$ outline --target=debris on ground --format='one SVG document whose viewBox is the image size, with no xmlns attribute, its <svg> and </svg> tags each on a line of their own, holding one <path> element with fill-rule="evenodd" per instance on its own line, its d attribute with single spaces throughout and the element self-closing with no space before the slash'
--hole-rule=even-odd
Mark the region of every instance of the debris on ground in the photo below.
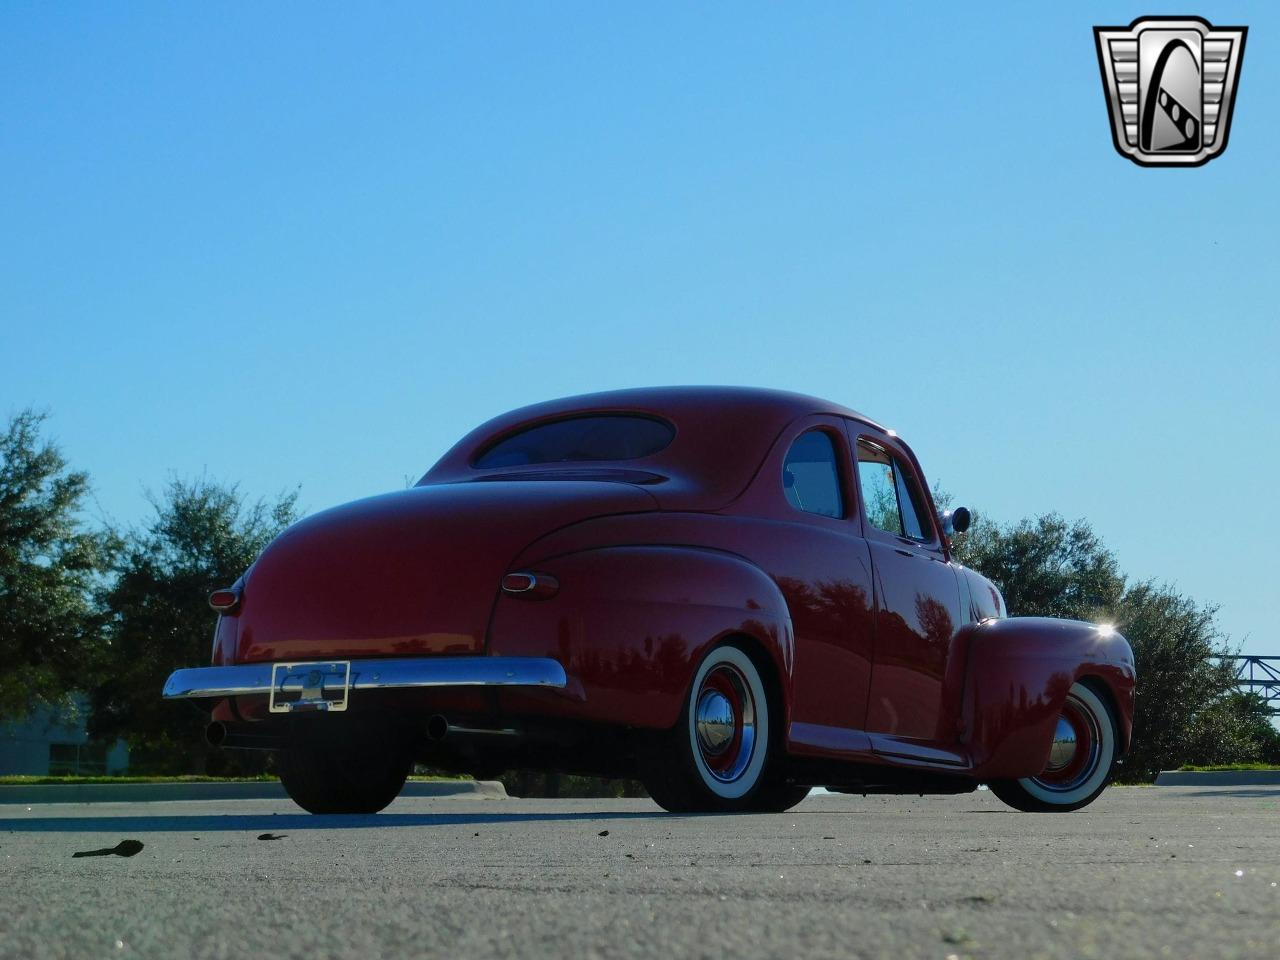
<svg viewBox="0 0 1280 960">
<path fill-rule="evenodd" d="M 132 839 L 121 840 L 117 847 L 75 852 L 73 858 L 104 856 L 111 856 L 130 857 L 134 856 L 142 850 L 144 846 L 142 842 Z"/>
</svg>

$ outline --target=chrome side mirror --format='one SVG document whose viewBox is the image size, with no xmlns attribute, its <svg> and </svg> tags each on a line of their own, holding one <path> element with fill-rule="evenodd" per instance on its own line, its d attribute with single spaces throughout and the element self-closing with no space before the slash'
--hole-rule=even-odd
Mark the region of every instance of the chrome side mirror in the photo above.
<svg viewBox="0 0 1280 960">
<path fill-rule="evenodd" d="M 940 519 L 942 528 L 948 537 L 964 532 L 969 528 L 971 521 L 971 512 L 963 506 L 942 512 Z"/>
</svg>

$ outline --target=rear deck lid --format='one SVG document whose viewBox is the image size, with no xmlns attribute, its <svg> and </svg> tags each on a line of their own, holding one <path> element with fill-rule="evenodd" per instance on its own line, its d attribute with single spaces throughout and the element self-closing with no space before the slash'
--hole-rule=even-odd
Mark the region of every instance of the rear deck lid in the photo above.
<svg viewBox="0 0 1280 960">
<path fill-rule="evenodd" d="M 303 519 L 275 539 L 253 566 L 245 584 L 236 659 L 243 662 L 440 654 L 483 653 L 488 622 L 501 578 L 517 554 L 531 541 L 567 524 L 598 516 L 654 510 L 657 502 L 639 486 L 599 481 L 488 482 L 426 485 L 350 503 Z"/>
</svg>

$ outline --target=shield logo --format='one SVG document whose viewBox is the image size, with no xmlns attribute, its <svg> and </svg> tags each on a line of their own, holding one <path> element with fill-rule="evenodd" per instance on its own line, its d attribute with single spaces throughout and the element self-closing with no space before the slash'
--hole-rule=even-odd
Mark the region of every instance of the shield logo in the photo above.
<svg viewBox="0 0 1280 960">
<path fill-rule="evenodd" d="M 1223 152 L 1227 144 L 1238 77 L 1248 27 L 1215 27 L 1199 17 L 1149 17 L 1137 19 L 1128 27 L 1094 27 L 1094 33 L 1115 148 L 1122 155 L 1143 166 L 1199 166 Z"/>
</svg>

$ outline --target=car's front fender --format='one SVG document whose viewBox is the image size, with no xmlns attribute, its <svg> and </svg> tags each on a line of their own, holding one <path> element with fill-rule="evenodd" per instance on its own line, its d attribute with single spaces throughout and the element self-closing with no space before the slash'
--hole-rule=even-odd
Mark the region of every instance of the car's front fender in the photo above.
<svg viewBox="0 0 1280 960">
<path fill-rule="evenodd" d="M 1072 684 L 1084 680 L 1101 685 L 1114 707 L 1122 753 L 1127 751 L 1131 737 L 1135 678 L 1133 654 L 1126 640 L 1112 628 L 1078 621 L 1043 618 L 1012 618 L 986 621 L 964 628 L 967 663 L 962 721 L 964 737 L 972 759 L 974 775 L 986 779 L 1022 778 L 1040 773 L 1047 762 L 1055 727 Z"/>
</svg>

